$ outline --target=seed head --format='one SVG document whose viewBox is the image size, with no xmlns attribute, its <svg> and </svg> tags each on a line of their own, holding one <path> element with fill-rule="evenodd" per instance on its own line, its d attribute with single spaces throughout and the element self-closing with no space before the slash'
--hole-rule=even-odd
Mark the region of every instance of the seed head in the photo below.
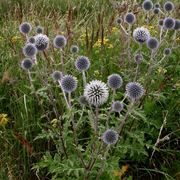
<svg viewBox="0 0 180 180">
<path fill-rule="evenodd" d="M 105 131 L 102 136 L 102 139 L 105 144 L 110 145 L 115 144 L 118 140 L 118 133 L 116 131 L 109 129 Z"/>
<path fill-rule="evenodd" d="M 86 98 L 86 99 L 90 105 L 92 105 L 96 107 L 98 107 L 106 102 L 108 98 L 109 94 L 107 85 L 103 82 L 98 80 L 94 80 L 92 81 L 86 85 L 85 89 L 84 90 L 84 95 Z"/>
<path fill-rule="evenodd" d="M 108 82 L 107 82 L 109 87 L 114 90 L 119 89 L 122 85 L 123 81 L 120 75 L 118 74 L 110 74 L 112 75 L 108 76 Z"/>
</svg>

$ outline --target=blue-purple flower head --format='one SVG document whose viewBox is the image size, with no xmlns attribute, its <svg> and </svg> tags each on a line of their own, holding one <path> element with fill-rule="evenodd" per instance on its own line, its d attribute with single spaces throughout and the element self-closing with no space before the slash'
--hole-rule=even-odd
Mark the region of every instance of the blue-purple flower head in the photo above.
<svg viewBox="0 0 180 180">
<path fill-rule="evenodd" d="M 88 58 L 89 57 L 83 56 L 81 56 L 76 60 L 75 65 L 76 69 L 80 71 L 84 71 L 88 70 L 90 66 L 90 62 Z"/>
<path fill-rule="evenodd" d="M 163 7 L 165 11 L 169 12 L 173 10 L 174 10 L 174 5 L 171 1 L 167 1 L 166 3 L 165 1 L 164 7 Z"/>
<path fill-rule="evenodd" d="M 171 48 L 165 48 L 163 52 L 163 53 L 165 56 L 169 56 L 170 55 L 172 51 Z"/>
<path fill-rule="evenodd" d="M 158 25 L 161 27 L 163 27 L 164 20 L 162 19 L 161 19 L 158 21 Z"/>
<path fill-rule="evenodd" d="M 141 84 L 140 84 L 136 82 L 131 82 L 127 84 L 126 87 L 126 94 L 129 98 L 130 100 L 134 101 L 138 100 L 143 96 L 145 91 L 144 90 L 144 89 Z"/>
<path fill-rule="evenodd" d="M 160 4 L 159 3 L 155 3 L 154 6 L 154 8 L 160 8 Z"/>
<path fill-rule="evenodd" d="M 33 64 L 32 60 L 30 58 L 27 58 L 23 59 L 21 63 L 21 67 L 25 70 L 30 70 L 32 68 Z"/>
<path fill-rule="evenodd" d="M 147 28 L 141 27 L 140 28 L 136 28 L 133 32 L 133 36 L 136 42 L 137 41 L 139 43 L 143 43 L 147 41 L 150 37 L 150 34 Z"/>
<path fill-rule="evenodd" d="M 79 102 L 82 106 L 87 105 L 88 105 L 88 101 L 87 101 L 85 96 L 83 95 L 79 97 Z"/>
<path fill-rule="evenodd" d="M 108 88 L 106 84 L 103 82 L 98 80 L 94 80 L 90 82 L 85 86 L 84 93 L 84 95 L 86 99 L 89 104 L 94 106 L 97 107 L 98 107 L 103 104 L 108 100 L 109 94 Z"/>
<path fill-rule="evenodd" d="M 34 37 L 30 37 L 28 40 L 28 43 L 35 44 L 35 38 Z"/>
<path fill-rule="evenodd" d="M 113 112 L 118 112 L 118 113 L 122 111 L 124 107 L 124 104 L 122 102 L 118 101 L 114 101 L 112 104 L 111 108 Z"/>
<path fill-rule="evenodd" d="M 77 81 L 76 77 L 75 77 L 71 75 L 66 75 L 62 77 L 60 83 L 61 81 L 61 86 L 64 92 L 65 91 L 66 93 L 70 93 L 76 90 L 77 86 Z"/>
<path fill-rule="evenodd" d="M 65 47 L 67 43 L 67 38 L 66 40 L 65 36 L 61 35 L 58 35 L 54 38 L 53 43 L 54 47 L 58 49 L 61 49 Z"/>
<path fill-rule="evenodd" d="M 176 19 L 175 22 L 174 28 L 173 29 L 177 31 L 178 30 L 180 30 L 180 20 Z"/>
<path fill-rule="evenodd" d="M 71 53 L 75 53 L 74 54 L 79 52 L 79 47 L 76 45 L 72 45 L 70 49 Z"/>
<path fill-rule="evenodd" d="M 38 34 L 34 37 L 35 39 L 35 45 L 38 51 L 42 51 L 46 50 L 49 46 L 49 39 L 46 35 L 42 34 Z"/>
<path fill-rule="evenodd" d="M 24 34 L 28 34 L 32 29 L 31 24 L 27 22 L 23 22 L 19 27 L 20 32 Z"/>
<path fill-rule="evenodd" d="M 36 28 L 36 33 L 39 34 L 43 34 L 44 29 L 42 28 L 44 27 L 38 26 Z"/>
<path fill-rule="evenodd" d="M 108 85 L 111 89 L 115 90 L 119 89 L 122 85 L 123 81 L 120 75 L 118 74 L 110 74 L 112 75 L 108 76 L 108 82 L 107 80 Z"/>
<path fill-rule="evenodd" d="M 156 38 L 152 37 L 148 39 L 147 43 L 147 47 L 152 50 L 156 50 L 159 46 L 159 42 Z"/>
<path fill-rule="evenodd" d="M 109 129 L 107 130 L 103 133 L 102 138 L 103 142 L 107 145 L 111 145 L 116 144 L 116 143 L 118 140 L 118 133 L 116 131 Z"/>
<path fill-rule="evenodd" d="M 164 19 L 163 24 L 163 28 L 166 29 L 173 29 L 175 25 L 175 20 L 173 18 L 169 17 L 168 17 Z"/>
<path fill-rule="evenodd" d="M 159 14 L 160 11 L 159 8 L 154 8 L 153 11 L 154 14 Z"/>
<path fill-rule="evenodd" d="M 36 55 L 37 53 L 37 49 L 34 44 L 30 43 L 28 43 L 24 46 L 23 50 L 23 54 L 27 57 L 32 57 Z"/>
<path fill-rule="evenodd" d="M 117 17 L 115 20 L 116 24 L 119 25 L 122 23 L 122 18 L 121 17 Z"/>
<path fill-rule="evenodd" d="M 60 81 L 63 76 L 62 72 L 58 71 L 54 71 L 52 75 L 52 78 L 56 81 Z"/>
<path fill-rule="evenodd" d="M 150 0 L 145 0 L 142 5 L 143 10 L 148 11 L 152 10 L 153 8 L 153 2 Z"/>
<path fill-rule="evenodd" d="M 136 20 L 136 19 L 135 15 L 131 12 L 130 12 L 126 14 L 124 18 L 125 22 L 129 24 L 133 24 Z"/>
</svg>

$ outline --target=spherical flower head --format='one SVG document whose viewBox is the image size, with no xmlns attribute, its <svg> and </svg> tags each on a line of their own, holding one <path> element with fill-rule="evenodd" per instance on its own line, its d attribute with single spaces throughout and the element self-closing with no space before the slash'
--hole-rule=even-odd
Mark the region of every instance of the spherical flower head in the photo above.
<svg viewBox="0 0 180 180">
<path fill-rule="evenodd" d="M 150 0 L 145 0 L 142 5 L 142 7 L 145 11 L 149 11 L 152 10 L 153 6 L 153 2 Z"/>
<path fill-rule="evenodd" d="M 32 57 L 36 55 L 37 53 L 37 49 L 34 44 L 29 43 L 25 45 L 23 49 L 23 54 L 27 57 Z"/>
<path fill-rule="evenodd" d="M 76 69 L 80 71 L 84 71 L 88 70 L 90 66 L 90 62 L 88 58 L 84 56 L 79 57 L 76 61 L 75 64 Z"/>
<path fill-rule="evenodd" d="M 172 52 L 170 48 L 165 48 L 163 52 L 163 53 L 165 56 L 169 56 L 171 53 Z"/>
<path fill-rule="evenodd" d="M 121 112 L 123 110 L 124 106 L 124 104 L 123 103 L 119 101 L 115 101 L 114 103 L 113 101 L 111 108 L 113 112 Z"/>
<path fill-rule="evenodd" d="M 149 49 L 154 50 L 158 48 L 159 47 L 159 43 L 157 39 L 153 37 L 152 37 L 150 38 L 149 38 L 147 42 L 147 46 Z"/>
<path fill-rule="evenodd" d="M 122 23 L 122 19 L 119 17 L 117 17 L 115 21 L 117 25 L 120 25 Z"/>
<path fill-rule="evenodd" d="M 135 53 L 134 59 L 136 63 L 137 64 L 141 64 L 141 63 L 143 60 L 143 55 L 140 53 L 136 54 Z"/>
<path fill-rule="evenodd" d="M 42 34 L 39 34 L 35 36 L 35 45 L 37 49 L 37 50 L 42 51 L 46 50 L 49 46 L 49 39 L 46 35 Z"/>
<path fill-rule="evenodd" d="M 164 5 L 164 7 L 163 7 L 165 11 L 169 12 L 173 10 L 174 9 L 174 5 L 171 1 L 167 1 Z"/>
<path fill-rule="evenodd" d="M 160 4 L 159 3 L 155 3 L 154 6 L 156 8 L 160 8 Z"/>
<path fill-rule="evenodd" d="M 159 8 L 154 8 L 153 11 L 154 14 L 159 14 L 160 11 Z"/>
<path fill-rule="evenodd" d="M 175 20 L 172 18 L 168 17 L 164 19 L 163 24 L 164 29 L 173 29 L 175 25 Z"/>
<path fill-rule="evenodd" d="M 28 34 L 32 29 L 31 24 L 27 22 L 23 22 L 19 27 L 20 32 L 24 34 Z"/>
<path fill-rule="evenodd" d="M 62 76 L 62 72 L 58 71 L 54 71 L 52 75 L 52 78 L 56 81 L 60 81 L 63 75 Z"/>
<path fill-rule="evenodd" d="M 29 43 L 34 44 L 35 44 L 35 38 L 34 37 L 30 37 L 28 40 Z"/>
<path fill-rule="evenodd" d="M 94 80 L 92 81 L 86 85 L 84 91 L 84 95 L 86 98 L 87 102 L 91 105 L 96 106 L 94 107 L 98 107 L 106 102 L 108 99 L 109 94 L 107 85 L 103 82 L 98 80 Z"/>
<path fill-rule="evenodd" d="M 175 25 L 173 29 L 175 30 L 179 30 L 180 28 L 180 20 L 175 20 Z"/>
<path fill-rule="evenodd" d="M 38 34 L 42 34 L 44 30 L 43 27 L 39 26 L 36 28 L 36 33 Z"/>
<path fill-rule="evenodd" d="M 107 82 L 109 87 L 114 90 L 119 89 L 122 85 L 123 81 L 120 75 L 118 74 L 110 74 L 112 75 L 108 76 L 108 82 Z"/>
<path fill-rule="evenodd" d="M 30 60 L 32 59 L 26 58 L 21 62 L 21 67 L 25 70 L 30 70 L 32 68 L 33 64 L 34 63 Z"/>
<path fill-rule="evenodd" d="M 150 34 L 147 28 L 141 27 L 140 28 L 136 28 L 133 32 L 133 36 L 135 40 L 136 41 L 140 43 L 144 43 L 145 42 L 150 38 Z"/>
<path fill-rule="evenodd" d="M 77 80 L 74 76 L 70 75 L 66 75 L 62 77 L 61 80 L 61 86 L 64 92 L 65 91 L 66 93 L 70 93 L 76 90 L 77 86 Z"/>
<path fill-rule="evenodd" d="M 67 43 L 67 39 L 62 35 L 58 35 L 54 38 L 53 43 L 54 47 L 58 49 L 61 49 L 65 47 Z"/>
<path fill-rule="evenodd" d="M 144 94 L 144 88 L 139 83 L 135 82 L 131 82 L 127 84 L 126 87 L 126 93 L 130 100 L 135 101 L 140 99 Z"/>
<path fill-rule="evenodd" d="M 118 140 L 118 133 L 116 131 L 109 129 L 107 130 L 103 133 L 102 138 L 103 142 L 108 145 L 112 145 L 116 143 Z"/>
<path fill-rule="evenodd" d="M 163 25 L 164 21 L 165 20 L 161 19 L 158 21 L 158 24 L 161 28 Z"/>
<path fill-rule="evenodd" d="M 72 45 L 70 49 L 71 53 L 75 53 L 74 54 L 79 52 L 79 47 L 76 45 Z"/>
<path fill-rule="evenodd" d="M 136 20 L 136 18 L 134 14 L 130 12 L 131 13 L 128 13 L 126 14 L 124 19 L 126 23 L 127 22 L 129 24 L 133 24 Z"/>
<path fill-rule="evenodd" d="M 83 95 L 79 97 L 79 103 L 82 105 L 87 105 L 88 104 L 88 100 L 87 102 L 85 95 L 84 97 Z"/>
</svg>

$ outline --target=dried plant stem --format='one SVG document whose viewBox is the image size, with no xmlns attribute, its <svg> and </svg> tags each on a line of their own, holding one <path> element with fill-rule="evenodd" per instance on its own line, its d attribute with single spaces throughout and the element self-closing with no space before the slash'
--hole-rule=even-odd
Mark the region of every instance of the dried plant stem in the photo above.
<svg viewBox="0 0 180 180">
<path fill-rule="evenodd" d="M 86 86 L 86 78 L 85 71 L 82 71 L 82 75 L 83 79 L 84 87 Z"/>
<path fill-rule="evenodd" d="M 162 41 L 162 39 L 163 27 L 161 27 L 160 30 L 160 45 Z"/>
<path fill-rule="evenodd" d="M 135 76 L 133 81 L 135 82 L 137 79 L 138 74 L 139 70 L 139 65 L 137 63 L 136 69 Z"/>
<path fill-rule="evenodd" d="M 123 120 L 120 125 L 117 131 L 120 136 L 121 134 L 126 122 L 129 115 L 132 111 L 134 104 L 134 102 L 131 102 L 128 108 Z"/>
<path fill-rule="evenodd" d="M 126 35 L 128 36 L 128 34 L 124 27 L 123 27 L 121 23 L 120 26 L 122 30 L 125 34 Z"/>
<path fill-rule="evenodd" d="M 130 62 L 131 58 L 131 51 L 130 47 L 131 39 L 131 25 L 129 23 L 128 34 L 128 43 L 127 41 L 128 45 L 127 49 L 128 47 L 128 59 Z"/>
<path fill-rule="evenodd" d="M 64 53 L 63 49 L 60 49 L 61 59 L 61 70 L 64 75 L 64 56 L 63 51 Z"/>
<path fill-rule="evenodd" d="M 69 91 L 68 95 L 68 99 L 70 108 L 71 108 L 71 93 Z"/>
<path fill-rule="evenodd" d="M 166 112 L 165 117 L 161 126 L 158 137 L 154 146 L 153 147 L 154 150 L 153 151 L 151 155 L 150 160 L 151 161 L 156 150 L 157 145 L 162 141 L 160 138 L 162 131 L 167 122 L 166 119 L 167 121 L 167 116 L 168 112 Z"/>
<path fill-rule="evenodd" d="M 112 96 L 112 102 L 114 102 L 115 98 L 116 90 L 114 88 Z"/>
<path fill-rule="evenodd" d="M 70 109 L 70 105 L 69 104 L 65 93 L 63 89 L 62 88 L 61 82 L 59 80 L 58 82 L 63 93 L 64 98 L 67 106 L 68 108 L 69 109 Z"/>
</svg>

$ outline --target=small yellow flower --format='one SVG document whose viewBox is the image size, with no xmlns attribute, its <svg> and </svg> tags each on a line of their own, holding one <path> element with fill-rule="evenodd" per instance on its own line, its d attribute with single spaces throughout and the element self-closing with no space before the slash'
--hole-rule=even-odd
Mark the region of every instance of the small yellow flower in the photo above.
<svg viewBox="0 0 180 180">
<path fill-rule="evenodd" d="M 53 127 L 57 127 L 58 119 L 53 119 L 51 122 L 51 123 Z"/>
<path fill-rule="evenodd" d="M 5 126 L 9 121 L 9 117 L 8 119 L 7 114 L 2 113 L 1 115 L 0 113 L 0 126 Z"/>
<path fill-rule="evenodd" d="M 95 76 L 99 76 L 100 74 L 98 70 L 95 70 L 94 72 Z"/>
<path fill-rule="evenodd" d="M 159 74 L 164 74 L 168 71 L 167 70 L 161 67 L 160 66 L 157 70 Z"/>
<path fill-rule="evenodd" d="M 21 38 L 17 36 L 13 36 L 11 39 L 12 44 L 13 43 L 15 43 Z"/>
<path fill-rule="evenodd" d="M 111 45 L 110 43 L 108 46 L 109 49 L 112 49 L 113 47 L 112 43 Z"/>
<path fill-rule="evenodd" d="M 112 30 L 113 33 L 115 33 L 119 31 L 120 30 L 116 27 L 113 27 Z"/>
</svg>

